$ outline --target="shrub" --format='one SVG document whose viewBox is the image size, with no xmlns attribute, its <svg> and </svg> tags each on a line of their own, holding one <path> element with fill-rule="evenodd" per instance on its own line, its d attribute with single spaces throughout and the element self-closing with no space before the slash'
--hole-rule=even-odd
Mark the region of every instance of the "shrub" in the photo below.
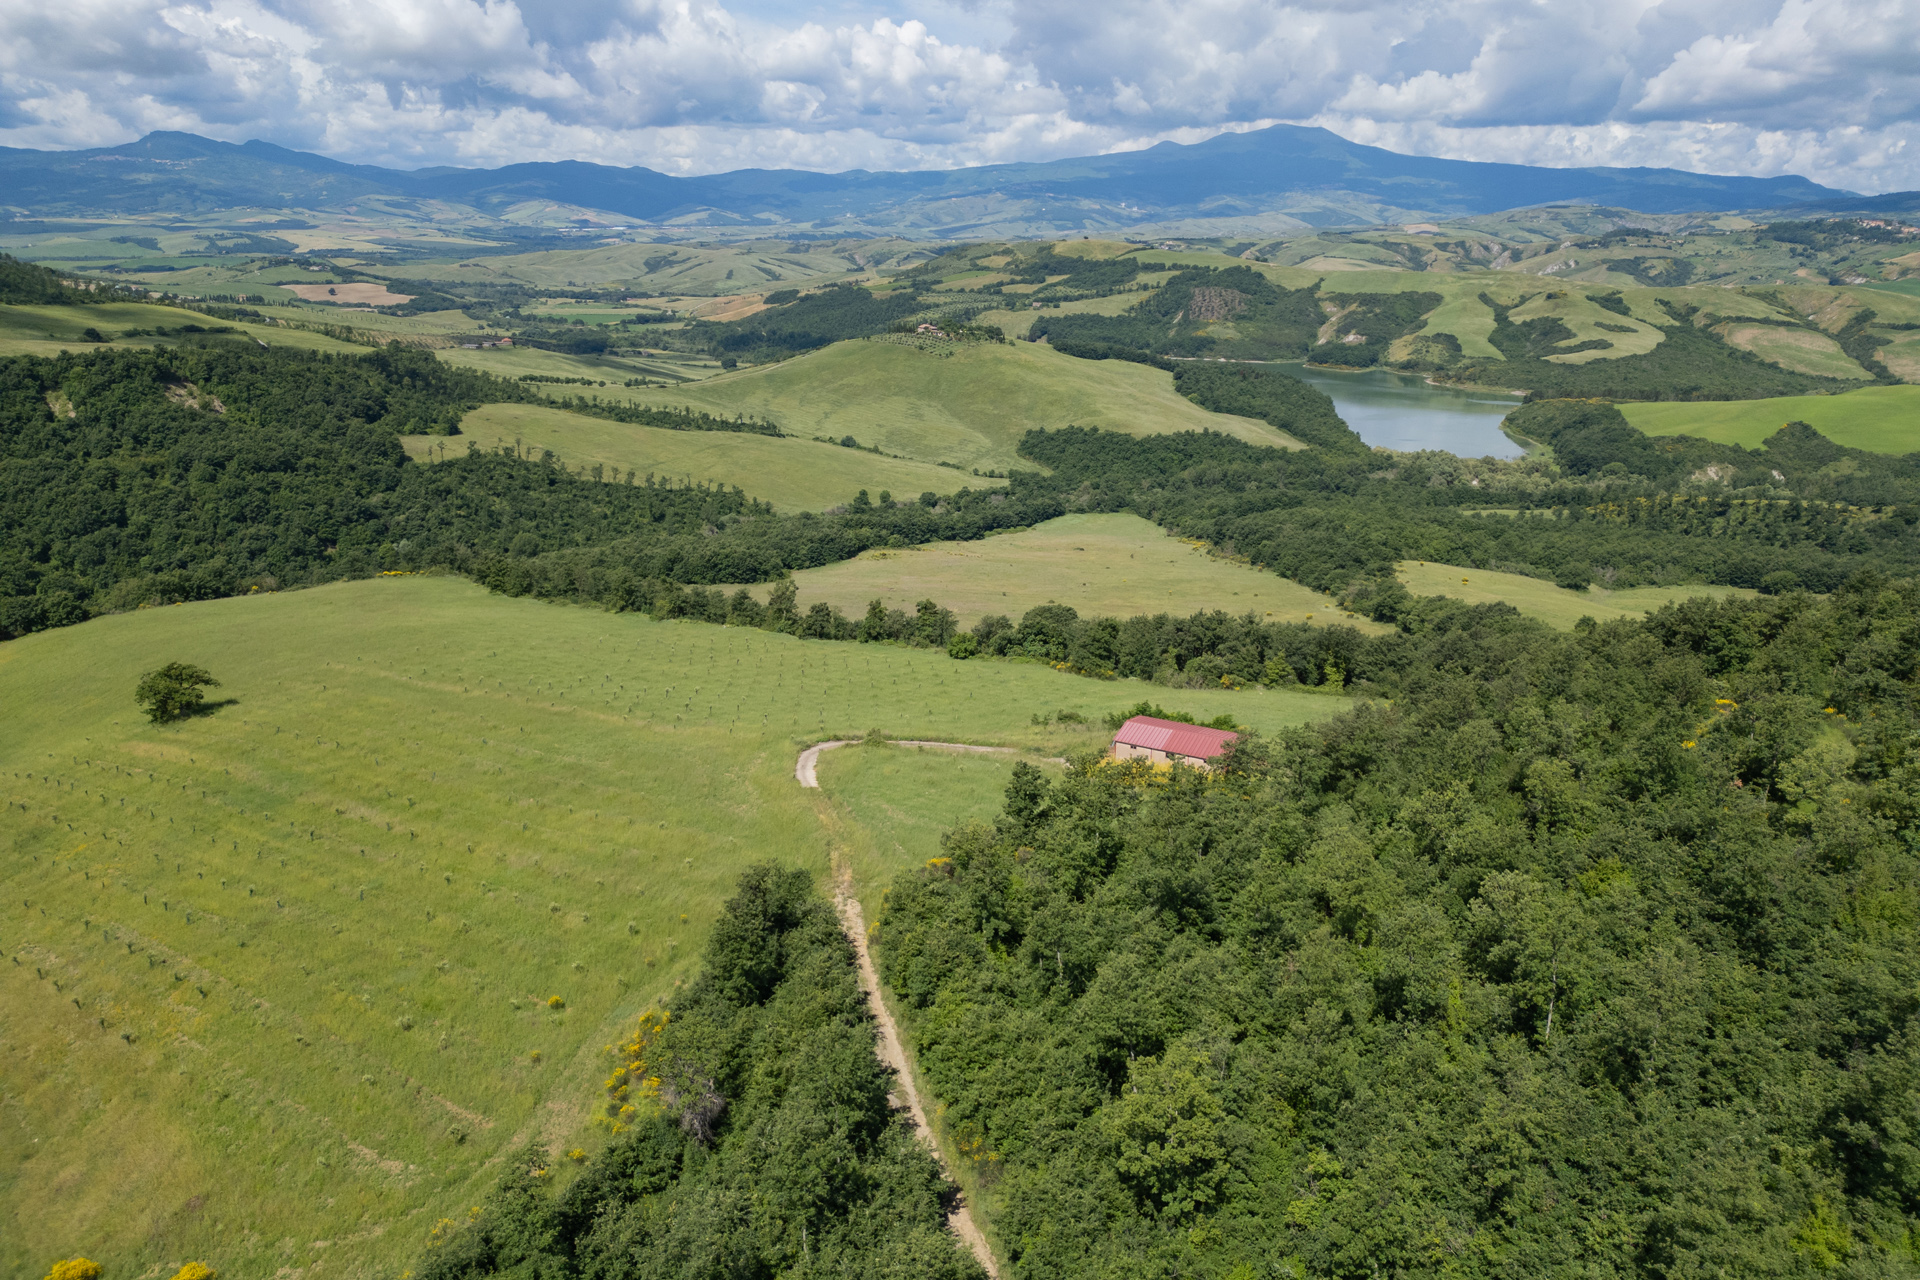
<svg viewBox="0 0 1920 1280">
<path fill-rule="evenodd" d="M 173 1276 L 171 1280 L 216 1280 L 218 1271 L 205 1263 L 196 1261 L 187 1263 L 180 1268 Z"/>
<path fill-rule="evenodd" d="M 98 1280 L 103 1271 L 98 1264 L 84 1257 L 75 1257 L 56 1262 L 50 1270 L 47 1280 Z"/>
<path fill-rule="evenodd" d="M 188 664 L 175 662 L 144 674 L 135 690 L 135 699 L 153 723 L 168 723 L 197 711 L 204 703 L 204 688 L 219 687 L 219 682 L 204 669 Z"/>
<path fill-rule="evenodd" d="M 957 660 L 964 660 L 976 655 L 979 650 L 979 642 L 972 633 L 960 633 L 955 635 L 948 641 L 947 650 L 950 657 Z"/>
</svg>

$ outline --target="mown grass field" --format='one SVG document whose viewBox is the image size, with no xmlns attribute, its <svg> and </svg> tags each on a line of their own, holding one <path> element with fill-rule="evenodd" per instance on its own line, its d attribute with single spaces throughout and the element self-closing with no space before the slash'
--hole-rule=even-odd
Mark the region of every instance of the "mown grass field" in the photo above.
<svg viewBox="0 0 1920 1280">
<path fill-rule="evenodd" d="M 1175 537 L 1145 519 L 1131 514 L 1072 514 L 1023 530 L 972 541 L 869 551 L 852 560 L 793 574 L 802 604 L 824 599 L 852 617 L 863 614 L 873 598 L 911 613 L 918 601 L 929 598 L 954 611 L 966 627 L 988 614 L 1004 614 L 1016 619 L 1038 604 L 1061 603 L 1084 615 L 1188 614 L 1209 609 L 1259 614 L 1264 620 L 1345 624 L 1372 631 L 1377 624 L 1345 614 L 1329 597 L 1274 574 L 1211 555 L 1204 546 Z M 749 588 L 764 600 L 768 585 Z"/>
<path fill-rule="evenodd" d="M 1624 403 L 1618 407 L 1630 423 L 1650 436 L 1687 435 L 1750 448 L 1758 447 L 1789 421 L 1805 421 L 1835 443 L 1872 452 L 1898 454 L 1920 451 L 1920 386 L 1872 386 L 1833 396 L 1797 396 L 1725 402 Z"/>
<path fill-rule="evenodd" d="M 1445 596 L 1476 604 L 1501 602 L 1557 628 L 1568 631 L 1584 615 L 1603 622 L 1623 618 L 1637 619 L 1669 602 L 1700 596 L 1718 598 L 1755 595 L 1751 590 L 1699 583 L 1675 587 L 1645 587 L 1606 591 L 1596 586 L 1579 593 L 1524 575 L 1405 560 L 1397 565 L 1397 577 L 1416 595 Z"/>
<path fill-rule="evenodd" d="M 531 404 L 496 404 L 475 409 L 461 422 L 464 436 L 486 448 L 520 443 L 535 454 L 548 448 L 570 467 L 602 465 L 615 474 L 657 475 L 680 481 L 720 481 L 785 510 L 821 510 L 850 500 L 863 488 L 875 498 L 885 490 L 900 499 L 916 498 L 923 492 L 949 493 L 963 486 L 990 487 L 1004 482 L 978 480 L 947 468 L 894 459 L 816 441 L 742 433 L 681 431 L 632 425 Z M 445 445 L 453 457 L 465 452 L 465 440 L 418 436 L 401 438 L 410 455 L 426 461 Z"/>
<path fill-rule="evenodd" d="M 1811 375 L 1867 381 L 1872 376 L 1841 349 L 1836 341 L 1824 334 L 1769 325 L 1735 325 L 1727 326 L 1724 336 L 1730 344 L 1790 370 Z"/>
<path fill-rule="evenodd" d="M 0 904 L 0 1273 L 39 1276 L 52 1259 L 83 1252 L 116 1276 L 161 1275 L 196 1257 L 231 1275 L 393 1276 L 417 1255 L 435 1221 L 462 1217 L 497 1175 L 496 1157 L 519 1142 L 591 1147 L 601 1045 L 690 973 L 710 922 L 742 866 L 768 857 L 825 873 L 833 827 L 791 774 L 800 742 L 879 729 L 904 737 L 1007 743 L 1053 756 L 1085 735 L 1031 722 L 1064 707 L 1093 718 L 1147 696 L 1207 718 L 1224 711 L 1267 731 L 1342 710 L 1343 700 L 1298 693 L 1178 692 L 1072 678 L 1035 663 L 955 662 L 935 652 L 823 642 L 494 597 L 459 579 L 409 577 L 135 612 L 0 645 L 0 829 L 5 841 Z M 169 659 L 203 664 L 223 680 L 215 709 L 172 728 L 147 726 L 130 701 L 137 674 Z M 915 832 L 977 804 L 982 791 L 962 782 L 932 795 L 932 816 L 904 819 Z M 919 838 L 875 838 L 860 866 L 875 875 L 922 847 Z M 912 791 L 874 788 L 888 805 Z"/>
<path fill-rule="evenodd" d="M 86 328 L 95 328 L 116 347 L 149 347 L 174 343 L 177 339 L 151 335 L 123 336 L 127 330 L 196 325 L 206 328 L 230 327 L 267 345 L 335 352 L 364 353 L 366 349 L 319 333 L 274 325 L 223 321 L 184 309 L 148 303 L 118 302 L 87 306 L 0 304 L 0 356 L 25 355 L 56 356 L 63 351 L 85 352 L 101 345 L 79 340 Z"/>
<path fill-rule="evenodd" d="M 789 434 L 838 439 L 847 435 L 901 457 L 985 471 L 1030 467 L 1015 450 L 1027 430 L 1079 425 L 1140 435 L 1210 429 L 1263 445 L 1294 446 L 1298 443 L 1263 422 L 1205 411 L 1175 393 L 1169 373 L 1123 362 L 1077 360 L 1037 344 L 961 344 L 949 354 L 925 352 L 900 343 L 853 340 L 775 364 L 727 373 L 694 387 L 619 389 L 620 396 L 648 403 L 685 404 L 727 416 L 737 413 L 770 418 Z"/>
</svg>

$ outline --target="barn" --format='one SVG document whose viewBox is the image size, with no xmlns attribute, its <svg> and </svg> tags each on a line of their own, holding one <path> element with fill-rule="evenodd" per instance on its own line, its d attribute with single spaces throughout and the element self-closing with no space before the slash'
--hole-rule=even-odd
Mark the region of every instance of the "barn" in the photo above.
<svg viewBox="0 0 1920 1280">
<path fill-rule="evenodd" d="M 1240 736 L 1232 732 L 1142 715 L 1127 720 L 1114 735 L 1111 754 L 1117 760 L 1142 759 L 1157 764 L 1179 763 L 1202 769 L 1211 769 L 1215 760 Z"/>
</svg>

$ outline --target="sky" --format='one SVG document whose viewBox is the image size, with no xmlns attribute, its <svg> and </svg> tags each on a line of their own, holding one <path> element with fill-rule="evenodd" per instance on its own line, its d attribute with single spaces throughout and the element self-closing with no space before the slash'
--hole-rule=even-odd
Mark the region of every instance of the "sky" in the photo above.
<svg viewBox="0 0 1920 1280">
<path fill-rule="evenodd" d="M 117 144 L 161 128 L 235 141 L 258 138 L 344 160 L 407 167 L 572 158 L 687 175 L 756 166 L 821 170 L 935 168 L 1113 152 L 1281 122 L 1321 125 L 1350 139 L 1408 153 L 1550 165 L 1659 165 L 1725 174 L 1796 174 L 1862 193 L 1920 188 L 1920 0 L 1324 0 L 1281 4 L 1231 0 L 849 0 L 819 4 L 732 0 L 0 0 L 0 147 L 77 148 Z"/>
</svg>

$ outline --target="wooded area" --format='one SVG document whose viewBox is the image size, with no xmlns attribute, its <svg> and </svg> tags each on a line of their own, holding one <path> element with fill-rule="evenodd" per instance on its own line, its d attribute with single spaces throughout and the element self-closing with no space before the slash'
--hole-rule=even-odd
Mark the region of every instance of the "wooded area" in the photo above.
<svg viewBox="0 0 1920 1280">
<path fill-rule="evenodd" d="M 940 860 L 895 881 L 877 939 L 885 976 L 905 1008 L 917 1057 L 1021 1277 L 1328 1275 L 1892 1275 L 1909 1268 L 1920 1195 L 1917 880 L 1911 689 L 1920 603 L 1915 587 L 1863 574 L 1832 596 L 1670 606 L 1652 618 L 1557 633 L 1494 608 L 1460 609 L 1404 635 L 1398 700 L 1269 741 L 1246 740 L 1215 776 L 1079 759 L 1058 783 L 1022 766 L 996 823 L 954 831 Z"/>
</svg>

